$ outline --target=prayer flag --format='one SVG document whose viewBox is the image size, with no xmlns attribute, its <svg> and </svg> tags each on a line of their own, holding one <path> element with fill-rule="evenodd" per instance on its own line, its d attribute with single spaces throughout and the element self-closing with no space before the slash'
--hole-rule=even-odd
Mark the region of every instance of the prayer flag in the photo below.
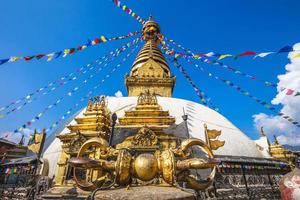
<svg viewBox="0 0 300 200">
<path fill-rule="evenodd" d="M 92 45 L 92 41 L 90 40 L 89 39 L 86 45 L 87 46 L 91 46 Z"/>
<path fill-rule="evenodd" d="M 11 57 L 10 58 L 8 62 L 13 62 L 17 61 L 22 57 L 13 56 Z"/>
<path fill-rule="evenodd" d="M 55 53 L 51 53 L 46 55 L 47 57 L 47 61 L 51 61 L 52 60 Z"/>
<path fill-rule="evenodd" d="M 217 54 L 213 52 L 210 52 L 206 54 L 204 54 L 206 57 L 210 57 L 218 55 Z"/>
<path fill-rule="evenodd" d="M 243 56 L 256 55 L 256 52 L 250 51 L 245 51 L 247 52 L 243 52 L 243 53 L 236 56 L 235 59 L 236 59 Z"/>
<path fill-rule="evenodd" d="M 75 52 L 75 48 L 71 48 L 70 50 L 70 54 L 76 53 Z"/>
<path fill-rule="evenodd" d="M 265 53 L 260 53 L 255 56 L 254 58 L 259 57 L 261 57 L 262 58 L 274 53 L 275 52 L 263 52 Z"/>
<path fill-rule="evenodd" d="M 24 60 L 28 61 L 34 58 L 34 56 L 26 56 L 25 55 Z"/>
<path fill-rule="evenodd" d="M 218 60 L 224 59 L 224 58 L 232 56 L 231 54 L 223 54 L 219 56 Z"/>
<path fill-rule="evenodd" d="M 87 46 L 86 45 L 82 45 L 81 48 L 81 50 L 83 50 L 87 48 Z"/>
<path fill-rule="evenodd" d="M 0 65 L 1 65 L 9 61 L 9 59 L 1 59 L 0 61 Z"/>
<path fill-rule="evenodd" d="M 60 52 L 56 52 L 55 55 L 56 55 L 55 58 L 58 58 L 60 55 L 61 57 L 62 51 L 58 51 Z"/>
<path fill-rule="evenodd" d="M 106 42 L 108 40 L 103 36 L 100 37 L 102 42 Z"/>
<path fill-rule="evenodd" d="M 40 59 L 46 55 L 43 54 L 39 54 L 35 56 L 37 59 Z"/>
<path fill-rule="evenodd" d="M 93 45 L 97 44 L 101 41 L 97 38 L 92 41 L 92 45 Z"/>
<path fill-rule="evenodd" d="M 5 172 L 8 176 L 9 175 L 11 170 L 9 167 L 8 167 Z"/>
<path fill-rule="evenodd" d="M 276 53 L 280 53 L 293 51 L 293 48 L 290 46 L 286 46 L 282 48 Z"/>
<path fill-rule="evenodd" d="M 295 90 L 289 89 L 288 89 L 286 93 L 286 95 L 292 95 L 294 91 Z"/>
<path fill-rule="evenodd" d="M 70 49 L 66 49 L 65 48 L 63 57 L 65 57 L 70 53 Z"/>
</svg>

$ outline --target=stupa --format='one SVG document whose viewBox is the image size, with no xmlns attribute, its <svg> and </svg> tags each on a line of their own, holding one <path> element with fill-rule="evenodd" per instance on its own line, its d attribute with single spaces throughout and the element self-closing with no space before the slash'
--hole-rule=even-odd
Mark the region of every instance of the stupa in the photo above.
<svg viewBox="0 0 300 200">
<path fill-rule="evenodd" d="M 147 194 L 152 196 L 161 194 L 160 198 L 171 199 L 194 199 L 194 194 L 191 189 L 199 189 L 198 197 L 204 199 L 224 199 L 228 198 L 237 199 L 279 199 L 278 183 L 282 175 L 289 171 L 290 167 L 285 160 L 279 160 L 272 158 L 266 136 L 262 136 L 259 140 L 255 141 L 250 138 L 219 113 L 198 103 L 183 99 L 174 98 L 173 95 L 176 79 L 172 74 L 169 65 L 159 47 L 161 35 L 159 24 L 151 18 L 143 26 L 142 32 L 145 44 L 137 55 L 130 72 L 125 78 L 125 82 L 128 93 L 128 97 L 96 97 L 89 102 L 87 107 L 77 113 L 62 127 L 47 139 L 43 158 L 49 160 L 49 177 L 55 176 L 55 186 L 44 195 L 42 199 L 74 199 L 86 198 L 93 189 L 112 186 L 114 180 L 118 180 L 120 185 L 143 185 L 140 191 L 150 191 L 158 185 L 165 185 L 170 189 Z M 184 155 L 176 162 L 176 169 L 188 169 L 193 168 L 194 172 L 190 174 L 176 174 L 176 179 L 183 179 L 177 186 L 190 192 L 184 192 L 176 188 L 172 168 L 169 164 L 164 165 L 164 156 L 172 156 L 166 153 L 171 149 L 177 149 L 174 154 L 180 156 L 178 148 L 184 145 L 184 141 L 194 142 L 202 145 L 209 157 L 218 158 L 218 164 L 214 167 L 217 161 L 206 158 L 200 162 L 200 155 L 191 150 L 191 156 L 185 162 Z M 126 189 L 122 188 L 114 191 L 103 190 L 101 198 L 110 200 L 112 193 L 122 194 Z M 94 167 L 102 165 L 100 169 L 75 170 L 80 167 Z M 214 172 L 198 173 L 199 168 L 213 169 Z M 164 171 L 169 167 L 172 173 L 168 176 Z M 148 199 L 144 193 L 135 197 L 137 199 L 141 197 Z M 122 199 L 130 199 L 134 196 L 127 195 Z M 120 168 L 121 163 L 125 163 L 126 168 Z M 205 182 L 205 188 L 201 183 L 200 179 Z M 201 191 L 200 186 L 207 189 Z M 112 181 L 106 181 L 108 176 Z M 132 190 L 128 190 L 138 192 L 136 188 Z M 214 177 L 209 173 L 214 173 Z"/>
</svg>

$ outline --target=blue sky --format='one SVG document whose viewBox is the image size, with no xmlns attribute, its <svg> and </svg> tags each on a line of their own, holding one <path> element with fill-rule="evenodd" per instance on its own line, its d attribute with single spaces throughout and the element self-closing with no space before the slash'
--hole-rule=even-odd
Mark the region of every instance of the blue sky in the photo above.
<svg viewBox="0 0 300 200">
<path fill-rule="evenodd" d="M 200 53 L 212 51 L 235 53 L 251 50 L 260 52 L 275 51 L 286 45 L 292 45 L 299 41 L 300 29 L 300 14 L 299 10 L 300 2 L 296 0 L 268 0 L 262 1 L 256 0 L 242 1 L 238 0 L 196 1 L 163 1 L 155 0 L 133 1 L 122 1 L 144 18 L 152 14 L 160 24 L 163 34 L 181 43 L 186 47 Z M 141 26 L 137 21 L 116 7 L 108 0 L 92 0 L 88 1 L 78 0 L 42 1 L 32 0 L 24 1 L 10 0 L 1 2 L 0 23 L 0 58 L 4 58 L 14 55 L 32 55 L 40 53 L 46 53 L 76 46 L 101 35 L 109 37 L 124 35 L 131 31 L 141 30 Z M 0 66 L 0 105 L 6 105 L 12 101 L 29 93 L 93 61 L 97 58 L 130 40 L 107 43 L 92 47 L 80 53 L 48 62 L 44 60 L 27 62 L 21 61 Z M 186 64 L 185 67 L 197 84 L 212 100 L 220 109 L 222 114 L 232 121 L 239 128 L 252 138 L 257 138 L 258 134 L 253 125 L 252 115 L 262 112 L 270 114 L 265 108 L 227 86 L 210 78 Z M 277 56 L 272 56 L 262 59 L 242 58 L 238 60 L 226 59 L 224 62 L 263 79 L 278 83 L 277 75 L 285 73 L 284 66 L 289 62 L 285 53 Z M 65 94 L 85 78 L 77 80 L 48 95 L 43 96 L 23 109 L 0 120 L 0 132 L 7 132 L 12 131 L 43 110 L 46 106 Z M 95 84 L 105 76 L 109 67 L 88 84 L 80 89 L 78 93 L 62 102 L 59 106 L 52 109 L 40 120 L 33 124 L 32 128 L 41 128 L 50 126 L 56 120 L 82 96 L 86 94 Z M 231 80 L 262 99 L 269 101 L 276 95 L 276 89 L 266 87 L 262 84 L 233 74 L 217 67 L 204 65 L 208 69 L 226 79 Z M 123 78 L 125 73 L 129 72 L 134 56 L 132 56 L 114 76 L 106 81 L 101 88 L 97 90 L 97 94 L 113 95 L 116 91 L 121 90 L 126 95 Z M 193 90 L 176 68 L 172 67 L 173 74 L 177 76 L 176 86 L 174 96 L 191 100 L 195 102 L 199 101 Z M 86 101 L 80 105 L 86 106 Z"/>
</svg>

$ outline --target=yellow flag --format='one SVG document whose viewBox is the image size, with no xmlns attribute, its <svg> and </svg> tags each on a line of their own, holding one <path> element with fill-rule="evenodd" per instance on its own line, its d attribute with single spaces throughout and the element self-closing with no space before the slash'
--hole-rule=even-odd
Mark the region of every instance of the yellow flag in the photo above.
<svg viewBox="0 0 300 200">
<path fill-rule="evenodd" d="M 300 58 L 300 53 L 298 53 L 292 57 L 295 59 L 296 58 Z"/>
<path fill-rule="evenodd" d="M 102 42 L 106 42 L 107 41 L 105 37 L 103 36 L 101 36 L 101 40 Z"/>
<path fill-rule="evenodd" d="M 212 140 L 214 141 L 210 141 L 210 146 L 212 150 L 216 150 L 220 147 L 224 146 L 225 142 L 226 141 Z"/>
<path fill-rule="evenodd" d="M 9 62 L 14 62 L 20 60 L 20 57 L 14 56 L 12 58 L 11 56 Z"/>
<path fill-rule="evenodd" d="M 51 53 L 46 55 L 47 57 L 47 61 L 51 61 L 53 59 L 54 53 Z"/>
<path fill-rule="evenodd" d="M 223 54 L 219 56 L 218 60 L 224 59 L 224 58 L 232 56 L 231 54 Z"/>
<path fill-rule="evenodd" d="M 83 50 L 87 48 L 87 46 L 86 45 L 82 45 L 81 50 Z"/>
<path fill-rule="evenodd" d="M 210 139 L 214 139 L 219 136 L 221 135 L 221 131 L 215 130 L 207 130 L 208 138 Z"/>
<path fill-rule="evenodd" d="M 70 49 L 66 49 L 65 48 L 63 57 L 65 57 L 70 53 Z"/>
</svg>

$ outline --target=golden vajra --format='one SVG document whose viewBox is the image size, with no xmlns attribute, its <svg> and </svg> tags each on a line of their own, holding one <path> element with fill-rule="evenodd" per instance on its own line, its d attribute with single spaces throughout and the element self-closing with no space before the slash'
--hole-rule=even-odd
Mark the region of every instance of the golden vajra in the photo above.
<svg viewBox="0 0 300 200">
<path fill-rule="evenodd" d="M 102 187 L 108 183 L 116 184 L 125 186 L 128 185 L 135 179 L 146 182 L 156 179 L 162 180 L 161 182 L 166 183 L 173 186 L 180 185 L 185 182 L 186 187 L 197 190 L 203 190 L 212 184 L 215 174 L 217 161 L 214 158 L 213 153 L 206 143 L 199 139 L 187 139 L 183 141 L 176 148 L 162 149 L 157 148 L 154 150 L 150 148 L 157 144 L 157 139 L 154 132 L 147 128 L 141 128 L 133 139 L 133 144 L 138 145 L 139 150 L 136 148 L 124 148 L 116 149 L 110 146 L 107 141 L 101 138 L 93 138 L 85 142 L 79 150 L 77 157 L 72 158 L 68 161 L 74 168 L 74 179 L 79 188 L 86 190 L 93 190 Z M 192 172 L 193 169 L 212 169 L 207 178 L 203 180 L 195 177 Z M 203 159 L 194 153 L 196 148 L 205 153 L 207 158 Z M 83 174 L 81 170 L 86 170 Z M 93 177 L 88 179 L 85 177 Z"/>
</svg>

